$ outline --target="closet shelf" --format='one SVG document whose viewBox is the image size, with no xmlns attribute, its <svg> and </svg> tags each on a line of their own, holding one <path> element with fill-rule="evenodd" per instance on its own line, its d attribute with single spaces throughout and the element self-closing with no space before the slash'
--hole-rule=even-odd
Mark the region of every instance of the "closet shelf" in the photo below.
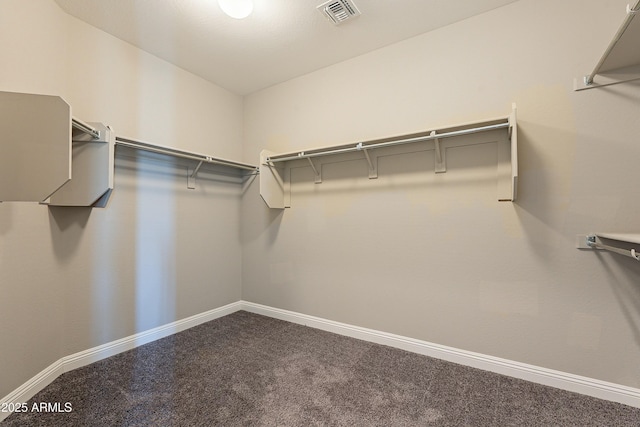
<svg viewBox="0 0 640 427">
<path fill-rule="evenodd" d="M 267 163 L 272 163 L 331 155 L 357 151 L 367 152 L 367 150 L 404 144 L 428 141 L 435 141 L 446 138 L 471 134 L 486 131 L 511 127 L 508 118 L 495 124 L 489 124 L 485 126 L 474 127 L 469 129 L 465 129 L 442 132 L 432 131 L 429 135 L 396 139 L 384 142 L 360 143 L 344 146 L 331 147 L 269 156 L 265 159 Z"/>
<path fill-rule="evenodd" d="M 163 154 L 175 157 L 199 161 L 200 162 L 220 165 L 242 170 L 255 172 L 258 170 L 258 166 L 254 165 L 201 154 L 172 148 L 136 140 L 129 138 L 116 136 L 116 146 L 124 146 L 135 149 L 140 150 Z"/>
<path fill-rule="evenodd" d="M 94 123 L 88 124 L 72 118 L 71 125 L 72 129 L 72 179 L 56 191 L 46 200 L 41 203 L 52 206 L 105 207 L 114 188 L 114 155 L 115 135 L 111 128 L 101 123 Z"/>
<path fill-rule="evenodd" d="M 597 237 L 614 240 L 632 243 L 640 244 L 640 233 L 595 233 L 594 235 Z"/>
<path fill-rule="evenodd" d="M 72 173 L 71 108 L 62 98 L 55 96 L 4 92 L 0 92 L 0 201 L 31 201 L 42 202 L 69 181 Z"/>
<path fill-rule="evenodd" d="M 117 137 L 111 128 L 101 123 L 87 123 L 71 116 L 71 106 L 57 96 L 4 92 L 0 92 L 0 201 L 25 201 L 38 202 L 52 206 L 81 206 L 104 207 L 114 187 L 115 153 L 116 145 L 162 154 L 189 160 L 194 169 L 187 169 L 187 188 L 195 188 L 195 180 L 203 164 L 212 164 L 243 176 L 252 175 L 258 173 L 258 166 L 156 145 L 122 137 Z"/>
<path fill-rule="evenodd" d="M 582 90 L 611 85 L 640 79 L 640 49 L 637 48 L 640 36 L 640 0 L 635 0 L 635 6 L 627 5 L 627 14 L 619 29 L 591 73 L 583 78 L 575 80 L 575 90 Z"/>
<path fill-rule="evenodd" d="M 578 249 L 600 249 L 610 251 L 622 255 L 633 258 L 636 260 L 640 261 L 640 246 L 636 251 L 636 245 L 640 245 L 640 233 L 593 233 L 591 234 L 578 236 Z M 615 242 L 616 246 L 611 245 L 608 241 Z M 602 240 L 603 239 L 608 242 L 606 243 Z"/>
<path fill-rule="evenodd" d="M 169 156 L 172 158 L 188 160 L 185 166 L 187 167 L 187 188 L 192 189 L 196 189 L 196 180 L 198 173 L 204 171 L 203 167 L 209 164 L 209 171 L 216 174 L 228 175 L 236 177 L 246 177 L 258 174 L 259 167 L 255 165 L 230 160 L 183 150 L 172 148 L 124 137 L 116 137 L 116 146 L 135 150 L 150 153 L 154 155 Z"/>
<path fill-rule="evenodd" d="M 370 141 L 339 145 L 282 153 L 274 153 L 268 150 L 262 150 L 260 161 L 260 194 L 269 208 L 282 209 L 290 207 L 290 163 L 305 159 L 313 172 L 317 184 L 322 183 L 322 162 L 312 160 L 315 158 L 359 152 L 367 163 L 369 170 L 369 179 L 378 178 L 376 149 L 409 144 L 432 142 L 428 149 L 435 150 L 435 173 L 446 173 L 446 149 L 444 141 L 448 138 L 461 137 L 484 132 L 505 130 L 504 138 L 498 141 L 499 201 L 512 201 L 516 200 L 518 174 L 517 151 L 517 131 L 516 106 L 513 104 L 511 113 L 507 116 L 454 126 L 441 128 L 424 132 Z"/>
</svg>

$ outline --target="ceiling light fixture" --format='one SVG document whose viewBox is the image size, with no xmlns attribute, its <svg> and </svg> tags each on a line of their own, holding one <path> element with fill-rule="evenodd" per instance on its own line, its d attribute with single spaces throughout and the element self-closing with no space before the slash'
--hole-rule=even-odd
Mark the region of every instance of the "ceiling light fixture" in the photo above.
<svg viewBox="0 0 640 427">
<path fill-rule="evenodd" d="M 253 0 L 218 0 L 218 3 L 223 12 L 229 16 L 236 19 L 242 19 L 248 17 L 252 13 L 253 9 Z"/>
</svg>

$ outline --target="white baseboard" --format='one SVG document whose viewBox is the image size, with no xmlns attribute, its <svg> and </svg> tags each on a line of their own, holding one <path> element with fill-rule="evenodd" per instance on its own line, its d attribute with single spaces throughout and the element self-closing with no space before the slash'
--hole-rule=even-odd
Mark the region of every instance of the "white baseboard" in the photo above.
<svg viewBox="0 0 640 427">
<path fill-rule="evenodd" d="M 574 392 L 635 407 L 640 407 L 640 389 L 625 386 L 567 373 L 436 344 L 392 334 L 346 324 L 303 314 L 244 301 L 239 301 L 200 314 L 64 357 L 55 362 L 5 397 L 0 399 L 0 403 L 25 403 L 59 376 L 64 373 L 204 323 L 242 310 L 319 329 L 440 359 Z M 11 414 L 0 412 L 0 422 Z"/>
<path fill-rule="evenodd" d="M 218 308 L 136 334 L 108 343 L 64 357 L 55 362 L 8 395 L 0 399 L 0 403 L 22 403 L 27 401 L 64 373 L 87 365 L 148 343 L 171 335 L 201 324 L 233 313 L 242 309 L 242 302 L 238 301 Z M 0 412 L 0 421 L 9 416 L 9 412 Z"/>
<path fill-rule="evenodd" d="M 242 301 L 242 310 L 271 317 L 331 332 L 436 358 L 545 385 L 635 407 L 640 407 L 640 389 L 634 388 L 550 369 L 445 346 L 415 339 L 346 324 L 316 317 L 253 303 Z"/>
<path fill-rule="evenodd" d="M 118 340 L 64 357 L 64 372 L 79 368 L 114 355 L 148 343 L 174 334 L 209 321 L 231 314 L 242 309 L 242 302 L 238 301 L 215 309 L 164 325 Z"/>
</svg>

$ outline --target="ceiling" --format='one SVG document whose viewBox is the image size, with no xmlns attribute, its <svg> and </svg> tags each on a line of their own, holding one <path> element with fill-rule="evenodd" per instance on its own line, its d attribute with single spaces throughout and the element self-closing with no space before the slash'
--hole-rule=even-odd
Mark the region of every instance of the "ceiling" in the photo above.
<svg viewBox="0 0 640 427">
<path fill-rule="evenodd" d="M 417 35 L 511 3 L 516 0 L 352 0 L 362 14 L 337 26 L 332 23 L 316 8 L 326 0 L 254 0 L 253 14 L 242 20 L 233 19 L 223 13 L 215 0 L 56 0 L 59 6 L 68 13 L 123 40 L 235 93 L 244 95 Z"/>
</svg>

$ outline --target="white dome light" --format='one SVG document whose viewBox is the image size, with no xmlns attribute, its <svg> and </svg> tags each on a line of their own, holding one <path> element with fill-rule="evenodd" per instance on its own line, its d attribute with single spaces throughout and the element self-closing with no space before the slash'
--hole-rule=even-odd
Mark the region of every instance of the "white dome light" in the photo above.
<svg viewBox="0 0 640 427">
<path fill-rule="evenodd" d="M 223 12 L 229 16 L 236 19 L 241 19 L 245 18 L 251 14 L 253 10 L 253 0 L 218 0 L 218 3 Z"/>
</svg>

